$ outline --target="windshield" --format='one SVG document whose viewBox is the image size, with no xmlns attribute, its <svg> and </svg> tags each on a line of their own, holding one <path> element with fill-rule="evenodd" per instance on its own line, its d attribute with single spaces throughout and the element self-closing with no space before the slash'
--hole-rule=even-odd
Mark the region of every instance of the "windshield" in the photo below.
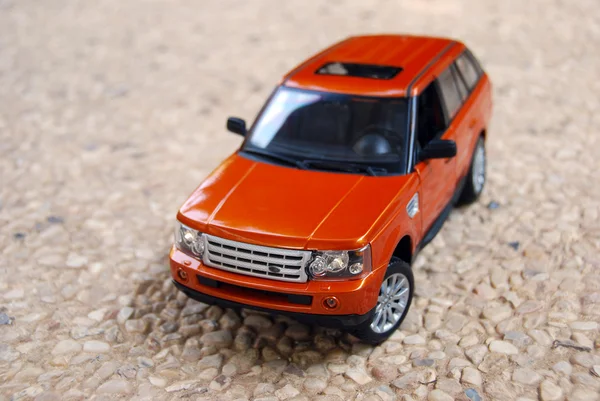
<svg viewBox="0 0 600 401">
<path fill-rule="evenodd" d="M 273 160 L 296 161 L 299 167 L 336 170 L 336 166 L 353 165 L 352 171 L 371 171 L 375 170 L 387 173 L 400 173 L 404 171 L 407 142 L 408 120 L 408 103 L 406 98 L 378 98 L 319 92 L 280 87 L 276 91 L 259 116 L 246 141 L 242 150 L 251 153 L 268 156 Z"/>
</svg>

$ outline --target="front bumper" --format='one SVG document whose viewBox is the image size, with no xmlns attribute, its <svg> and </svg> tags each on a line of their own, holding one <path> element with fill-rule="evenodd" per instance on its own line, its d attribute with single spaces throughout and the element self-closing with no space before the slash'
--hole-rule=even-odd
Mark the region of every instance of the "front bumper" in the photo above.
<svg viewBox="0 0 600 401">
<path fill-rule="evenodd" d="M 173 280 L 178 288 L 189 296 L 202 302 L 236 308 L 240 307 L 270 311 L 292 316 L 299 320 L 305 320 L 329 327 L 346 327 L 355 326 L 369 319 L 376 303 L 385 269 L 377 269 L 363 279 L 342 281 L 310 281 L 303 283 L 294 283 L 253 277 L 229 272 L 203 265 L 199 260 L 193 258 L 173 247 L 170 253 L 170 266 Z M 338 305 L 334 308 L 326 307 L 325 298 L 335 297 Z"/>
</svg>

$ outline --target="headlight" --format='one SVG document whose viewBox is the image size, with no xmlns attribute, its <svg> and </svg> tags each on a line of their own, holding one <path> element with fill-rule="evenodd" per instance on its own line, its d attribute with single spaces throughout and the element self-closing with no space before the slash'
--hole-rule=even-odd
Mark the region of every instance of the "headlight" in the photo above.
<svg viewBox="0 0 600 401">
<path fill-rule="evenodd" d="M 176 224 L 174 240 L 176 247 L 182 251 L 190 255 L 198 258 L 202 258 L 205 248 L 205 241 L 204 234 L 197 231 L 178 222 Z"/>
<path fill-rule="evenodd" d="M 364 273 L 371 272 L 371 257 L 370 246 L 368 245 L 361 249 L 350 251 L 315 251 L 311 262 L 308 268 L 308 273 L 315 279 L 357 278 L 364 276 Z"/>
</svg>

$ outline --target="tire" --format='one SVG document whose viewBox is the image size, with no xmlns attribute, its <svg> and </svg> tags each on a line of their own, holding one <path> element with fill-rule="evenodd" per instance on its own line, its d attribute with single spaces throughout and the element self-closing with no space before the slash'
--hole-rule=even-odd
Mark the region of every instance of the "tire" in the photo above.
<svg viewBox="0 0 600 401">
<path fill-rule="evenodd" d="M 409 309 L 412 301 L 414 290 L 414 280 L 411 268 L 407 263 L 397 258 L 393 258 L 388 267 L 381 285 L 377 305 L 370 319 L 356 328 L 352 334 L 362 341 L 369 344 L 376 345 L 384 341 L 391 336 L 404 320 Z M 407 289 L 407 295 L 399 295 L 401 291 L 396 291 L 397 301 L 391 300 L 389 310 L 380 305 L 387 305 L 385 295 L 383 292 L 386 282 L 389 288 L 397 287 Z M 402 304 L 404 304 L 403 310 L 400 309 Z M 381 321 L 386 318 L 386 322 Z M 393 314 L 389 314 L 388 310 Z"/>
<path fill-rule="evenodd" d="M 486 159 L 485 142 L 482 136 L 478 140 L 473 153 L 469 170 L 465 178 L 465 183 L 462 192 L 458 201 L 458 205 L 465 205 L 474 203 L 480 196 L 485 186 L 486 178 Z"/>
</svg>

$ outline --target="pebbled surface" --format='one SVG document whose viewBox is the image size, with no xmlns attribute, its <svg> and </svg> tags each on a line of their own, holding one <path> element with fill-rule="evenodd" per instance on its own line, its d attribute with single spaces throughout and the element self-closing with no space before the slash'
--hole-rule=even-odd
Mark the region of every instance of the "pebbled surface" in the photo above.
<svg viewBox="0 0 600 401">
<path fill-rule="evenodd" d="M 600 15 L 597 0 L 558 0 L 549 2 L 428 0 L 419 2 L 361 1 L 219 1 L 175 2 L 163 0 L 128 1 L 0 0 L 0 400 L 156 399 L 229 400 L 454 400 L 597 400 L 600 387 L 600 256 L 599 115 Z M 223 129 L 226 115 L 239 115 L 251 120 L 281 75 L 311 53 L 351 33 L 398 31 L 458 36 L 469 44 L 493 77 L 496 113 L 489 131 L 489 183 L 478 205 L 454 211 L 443 230 L 416 261 L 417 298 L 404 326 L 380 347 L 368 347 L 341 333 L 298 325 L 288 320 L 222 310 L 189 301 L 173 289 L 168 278 L 166 260 L 176 209 L 216 164 L 241 142 Z"/>
</svg>

